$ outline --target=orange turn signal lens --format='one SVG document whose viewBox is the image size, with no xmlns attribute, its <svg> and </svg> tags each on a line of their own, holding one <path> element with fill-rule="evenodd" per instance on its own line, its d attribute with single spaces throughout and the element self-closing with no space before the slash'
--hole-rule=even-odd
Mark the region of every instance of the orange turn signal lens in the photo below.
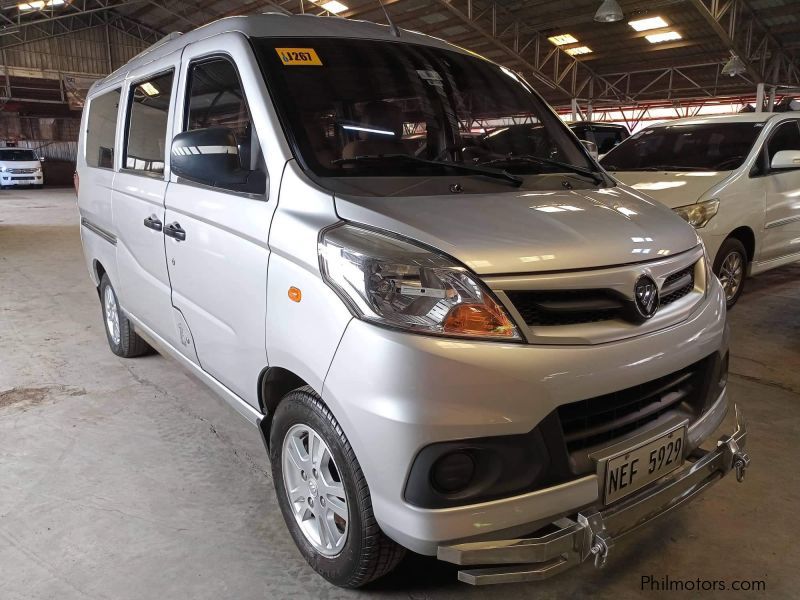
<svg viewBox="0 0 800 600">
<path fill-rule="evenodd" d="M 302 294 L 301 290 L 293 286 L 288 289 L 288 295 L 289 299 L 295 302 L 299 303 L 302 298 Z"/>
<path fill-rule="evenodd" d="M 444 321 L 443 326 L 444 332 L 464 335 L 502 337 L 515 337 L 515 331 L 513 325 L 499 307 L 482 304 L 459 304 L 450 311 Z"/>
</svg>

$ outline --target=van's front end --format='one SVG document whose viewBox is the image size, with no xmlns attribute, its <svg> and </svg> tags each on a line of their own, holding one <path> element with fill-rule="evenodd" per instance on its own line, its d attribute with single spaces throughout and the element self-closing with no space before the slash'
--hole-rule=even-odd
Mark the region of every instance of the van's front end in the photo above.
<svg viewBox="0 0 800 600">
<path fill-rule="evenodd" d="M 340 222 L 319 231 L 320 275 L 352 313 L 319 392 L 363 469 L 375 521 L 388 536 L 406 548 L 469 567 L 460 578 L 478 584 L 539 579 L 594 556 L 601 565 L 617 538 L 696 496 L 734 468 L 741 478 L 749 460 L 743 449 L 747 432 L 737 410 L 737 427 L 708 451 L 699 448 L 721 424 L 727 412 L 728 335 L 724 293 L 694 230 L 668 209 L 609 178 L 529 85 L 509 70 L 427 38 L 404 33 L 400 39 L 301 38 L 253 40 L 284 128 L 308 184 L 331 193 Z M 339 534 L 350 531 L 318 507 L 318 486 L 327 483 L 305 467 L 303 442 L 313 460 L 314 432 L 299 436 L 301 460 L 280 459 L 275 481 L 289 525 L 309 561 L 332 581 L 351 585 L 324 567 L 332 560 L 323 530 L 333 522 Z M 319 535 L 309 523 L 322 522 Z M 356 507 L 356 498 L 338 498 Z"/>
<path fill-rule="evenodd" d="M 33 150 L 21 148 L 0 148 L 0 187 L 7 188 L 22 186 L 32 186 L 41 187 L 44 182 L 43 171 L 41 161 Z"/>
</svg>

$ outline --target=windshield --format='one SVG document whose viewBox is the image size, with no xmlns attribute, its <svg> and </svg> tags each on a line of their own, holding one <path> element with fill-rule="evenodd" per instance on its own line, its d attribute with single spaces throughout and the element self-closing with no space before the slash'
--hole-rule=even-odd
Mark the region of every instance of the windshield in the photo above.
<svg viewBox="0 0 800 600">
<path fill-rule="evenodd" d="M 712 171 L 736 169 L 743 163 L 763 127 L 763 123 L 732 123 L 652 126 L 633 135 L 603 158 L 600 163 L 610 171 L 661 170 L 667 171 L 704 170 Z"/>
<path fill-rule="evenodd" d="M 331 38 L 254 40 L 287 135 L 300 161 L 316 175 L 326 177 L 449 175 L 460 164 L 514 175 L 554 173 L 588 174 L 597 169 L 558 117 L 527 84 L 510 71 L 482 59 L 447 50 L 400 42 Z M 478 168 L 468 174 L 480 175 Z"/>
<path fill-rule="evenodd" d="M 0 150 L 0 161 L 36 161 L 39 159 L 32 150 L 22 149 L 15 149 L 4 148 Z"/>
</svg>

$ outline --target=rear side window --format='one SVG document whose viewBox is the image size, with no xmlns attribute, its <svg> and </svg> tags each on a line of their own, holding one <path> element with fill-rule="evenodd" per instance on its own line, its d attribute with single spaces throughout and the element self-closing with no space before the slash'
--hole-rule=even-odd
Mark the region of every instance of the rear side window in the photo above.
<svg viewBox="0 0 800 600">
<path fill-rule="evenodd" d="M 185 131 L 189 131 L 214 127 L 225 127 L 231 130 L 235 136 L 241 167 L 250 172 L 246 183 L 241 185 L 219 186 L 232 191 L 261 195 L 266 192 L 266 167 L 257 135 L 254 129 L 248 103 L 235 66 L 225 58 L 215 58 L 191 65 L 187 95 Z"/>
<path fill-rule="evenodd" d="M 153 175 L 163 175 L 164 170 L 167 133 L 167 126 L 172 94 L 173 73 L 169 72 L 141 82 L 131 87 L 127 120 L 127 132 L 122 166 L 127 169 Z"/>
<path fill-rule="evenodd" d="M 85 159 L 88 166 L 113 169 L 114 148 L 116 133 L 117 116 L 121 93 L 121 89 L 116 89 L 97 96 L 90 101 L 87 125 L 85 151 Z"/>
<path fill-rule="evenodd" d="M 768 143 L 768 148 L 769 162 L 771 162 L 777 152 L 787 150 L 800 150 L 800 129 L 797 121 L 790 121 L 780 125 L 772 135 Z"/>
</svg>

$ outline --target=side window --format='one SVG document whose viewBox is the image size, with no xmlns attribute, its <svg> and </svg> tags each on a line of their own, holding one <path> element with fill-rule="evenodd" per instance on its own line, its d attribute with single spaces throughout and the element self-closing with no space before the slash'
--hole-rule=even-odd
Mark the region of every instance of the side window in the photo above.
<svg viewBox="0 0 800 600">
<path fill-rule="evenodd" d="M 782 124 L 774 131 L 767 144 L 768 158 L 770 164 L 776 153 L 785 150 L 800 150 L 800 129 L 797 121 L 789 121 Z"/>
<path fill-rule="evenodd" d="M 256 194 L 264 194 L 266 190 L 266 167 L 257 135 L 254 128 L 246 97 L 234 65 L 226 58 L 216 58 L 191 65 L 188 79 L 185 131 L 217 127 L 228 127 L 235 135 L 241 167 L 250 172 L 246 183 L 220 187 L 234 191 Z"/>
<path fill-rule="evenodd" d="M 98 96 L 90 100 L 86 134 L 85 157 L 87 166 L 113 169 L 113 157 L 116 134 L 116 127 L 118 110 L 121 93 L 121 89 L 116 89 Z"/>
<path fill-rule="evenodd" d="M 123 158 L 123 168 L 148 174 L 163 175 L 167 133 L 167 125 L 171 101 L 173 73 L 169 72 L 139 83 L 131 87 L 127 120 L 126 137 Z"/>
</svg>

